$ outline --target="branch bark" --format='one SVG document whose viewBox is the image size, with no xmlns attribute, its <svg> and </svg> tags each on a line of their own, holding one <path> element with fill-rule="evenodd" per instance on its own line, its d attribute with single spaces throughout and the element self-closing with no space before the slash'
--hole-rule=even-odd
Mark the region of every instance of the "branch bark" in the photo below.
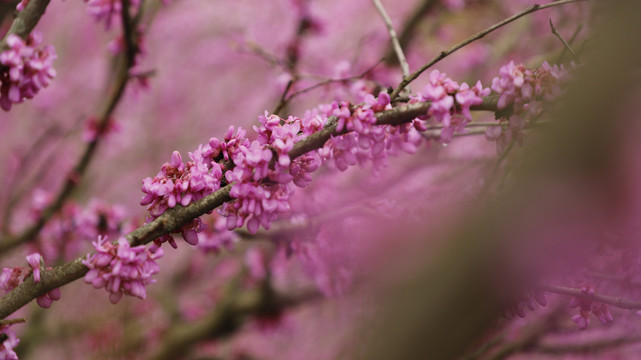
<svg viewBox="0 0 641 360">
<path fill-rule="evenodd" d="M 178 231 L 183 226 L 198 217 L 212 211 L 225 202 L 232 200 L 229 194 L 232 184 L 229 184 L 215 192 L 185 207 L 178 205 L 174 208 L 167 211 L 153 221 L 138 228 L 127 235 L 127 239 L 133 246 L 146 244 L 161 236 Z M 88 270 L 82 263 L 83 258 L 79 258 L 73 261 L 43 272 L 41 283 L 35 284 L 32 277 L 27 278 L 24 282 L 0 299 L 0 320 L 5 318 L 37 297 L 57 288 L 81 278 L 85 275 Z M 426 113 L 430 106 L 430 102 L 423 102 L 402 106 L 377 113 L 377 125 L 396 125 L 411 121 L 417 117 Z M 296 158 L 321 147 L 333 136 L 340 134 L 336 130 L 337 122 L 332 122 L 322 130 L 297 143 L 289 154 L 290 158 Z M 473 110 L 486 111 L 496 111 L 497 96 L 487 96 L 482 104 L 472 107 Z"/>
</svg>

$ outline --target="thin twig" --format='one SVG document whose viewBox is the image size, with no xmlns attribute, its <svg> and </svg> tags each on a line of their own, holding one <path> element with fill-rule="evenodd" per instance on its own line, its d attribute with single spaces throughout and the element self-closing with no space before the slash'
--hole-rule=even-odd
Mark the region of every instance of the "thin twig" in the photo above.
<svg viewBox="0 0 641 360">
<path fill-rule="evenodd" d="M 0 326 L 12 325 L 14 324 L 23 323 L 27 322 L 25 318 L 15 318 L 13 319 L 6 319 L 0 320 Z"/>
<path fill-rule="evenodd" d="M 405 78 L 409 77 L 409 66 L 405 56 L 402 48 L 400 44 L 393 26 L 391 19 L 385 10 L 380 0 L 372 0 L 376 8 L 383 20 L 387 28 L 393 48 L 400 65 L 404 79 Z M 406 87 L 407 92 L 411 92 L 410 88 Z"/>
<path fill-rule="evenodd" d="M 542 5 L 534 5 L 514 15 L 491 26 L 466 39 L 447 50 L 442 51 L 434 58 L 408 77 L 404 78 L 397 88 L 391 93 L 391 98 L 394 99 L 400 95 L 407 85 L 417 78 L 425 71 L 451 54 L 471 43 L 482 38 L 492 32 L 524 16 L 537 11 L 553 7 L 586 0 L 561 0 Z"/>
<path fill-rule="evenodd" d="M 564 295 L 579 297 L 595 301 L 614 306 L 619 308 L 631 310 L 637 310 L 641 309 L 641 301 L 636 301 L 620 297 L 613 297 L 611 296 L 585 292 L 580 289 L 546 284 L 541 284 L 538 288 L 543 291 Z"/>
<path fill-rule="evenodd" d="M 313 90 L 323 86 L 328 85 L 332 83 L 339 83 L 351 81 L 361 79 L 366 76 L 371 72 L 379 65 L 384 61 L 381 59 L 375 64 L 367 69 L 362 73 L 357 75 L 343 78 L 335 79 L 328 79 L 321 81 L 306 88 L 294 92 L 287 97 L 286 101 L 288 101 L 295 97 Z"/>
<path fill-rule="evenodd" d="M 578 35 L 581 31 L 583 28 L 583 24 L 580 24 L 574 32 L 568 42 L 571 45 L 576 39 Z M 557 64 L 561 63 L 567 51 L 568 50 L 564 47 L 562 51 L 559 55 L 556 61 Z"/>
<path fill-rule="evenodd" d="M 579 58 L 577 54 L 571 46 L 563 37 L 558 31 L 554 25 L 551 18 L 549 20 L 549 24 L 552 32 L 562 43 L 567 50 L 573 57 L 577 62 L 579 62 Z"/>
<path fill-rule="evenodd" d="M 287 96 L 294 82 L 294 79 L 290 79 L 287 84 L 280 98 L 278 103 L 272 112 L 272 114 L 276 114 L 277 115 L 280 113 L 287 103 L 289 99 Z"/>
<path fill-rule="evenodd" d="M 407 49 L 414 35 L 416 29 L 421 22 L 421 20 L 440 2 L 436 0 L 422 0 L 414 10 L 410 12 L 410 18 L 405 23 L 398 37 L 399 43 L 401 47 Z M 384 57 L 387 65 L 395 65 L 399 59 L 395 55 L 395 51 L 391 43 L 386 51 Z"/>
</svg>

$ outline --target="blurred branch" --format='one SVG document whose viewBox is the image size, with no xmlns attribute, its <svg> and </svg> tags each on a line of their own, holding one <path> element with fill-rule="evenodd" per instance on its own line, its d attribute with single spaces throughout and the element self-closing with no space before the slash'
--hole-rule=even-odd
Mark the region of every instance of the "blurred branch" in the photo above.
<svg viewBox="0 0 641 360">
<path fill-rule="evenodd" d="M 99 144 L 103 138 L 102 134 L 112 120 L 112 116 L 123 95 L 128 82 L 130 80 L 129 71 L 134 64 L 134 60 L 137 50 L 135 43 L 135 35 L 132 30 L 133 26 L 129 12 L 128 0 L 123 0 L 122 15 L 126 46 L 125 54 L 119 59 L 113 82 L 109 88 L 106 100 L 99 109 L 97 117 L 97 136 L 89 142 L 77 163 L 67 175 L 63 185 L 52 203 L 44 209 L 36 222 L 19 234 L 11 236 L 5 236 L 0 242 L 0 255 L 5 254 L 10 250 L 24 243 L 34 241 L 44 226 L 61 208 L 78 184 L 88 168 L 97 150 Z M 29 6 L 38 0 L 30 0 Z"/>
<path fill-rule="evenodd" d="M 565 48 L 572 56 L 577 62 L 579 62 L 579 58 L 577 54 L 571 46 L 563 37 L 558 31 L 554 25 L 551 18 L 549 21 L 550 28 L 554 36 L 558 38 L 561 41 Z"/>
<path fill-rule="evenodd" d="M 0 26 L 1 26 L 6 17 L 7 17 L 15 13 L 16 13 L 16 7 L 19 2 L 18 0 L 11 0 L 9 1 L 0 1 Z"/>
<path fill-rule="evenodd" d="M 125 52 L 126 66 L 128 69 L 134 66 L 135 61 L 135 57 L 139 49 L 138 48 L 136 36 L 135 31 L 136 31 L 135 27 L 136 25 L 132 19 L 130 12 L 130 0 L 121 0 L 121 4 L 122 8 L 121 13 L 121 18 L 123 30 L 123 34 L 125 45 Z"/>
<path fill-rule="evenodd" d="M 524 16 L 537 11 L 553 7 L 586 0 L 561 0 L 542 5 L 534 5 L 518 13 L 483 30 L 455 45 L 449 49 L 442 51 L 434 58 L 409 76 L 404 78 L 397 88 L 391 93 L 391 98 L 394 99 L 400 95 L 407 85 L 417 78 L 425 71 L 451 54 L 471 43 L 484 37 L 490 33 Z"/>
<path fill-rule="evenodd" d="M 516 338 L 504 344 L 497 349 L 489 357 L 481 356 L 480 358 L 491 360 L 499 360 L 507 358 L 512 355 L 521 351 L 525 351 L 534 347 L 544 335 L 558 327 L 559 316 L 562 312 L 564 306 L 557 306 L 556 309 L 533 322 L 520 331 L 519 330 L 520 335 Z M 471 360 L 477 358 L 473 357 L 467 359 Z"/>
<path fill-rule="evenodd" d="M 333 79 L 327 79 L 319 82 L 310 86 L 294 92 L 288 95 L 285 101 L 288 101 L 295 97 L 303 94 L 313 90 L 320 87 L 334 83 L 343 83 L 356 80 L 363 78 L 374 70 L 382 61 L 382 59 L 375 64 L 361 73 L 353 76 L 343 78 Z"/>
<path fill-rule="evenodd" d="M 578 25 L 568 42 L 571 45 L 576 39 L 583 28 L 583 24 L 579 24 L 581 25 Z M 560 54 L 555 62 L 557 64 L 562 62 L 564 57 L 567 52 L 567 48 L 564 47 Z"/>
<path fill-rule="evenodd" d="M 506 225 L 528 214 L 528 204 L 547 205 L 536 208 L 540 214 L 547 209 L 562 212 L 567 209 L 569 221 L 583 220 L 579 214 L 570 214 L 572 209 L 576 210 L 585 195 L 598 197 L 590 202 L 581 204 L 598 206 L 599 210 L 612 210 L 613 200 L 620 200 L 624 208 L 629 195 L 622 186 L 621 174 L 617 166 L 626 166 L 619 160 L 628 148 L 620 139 L 633 128 L 638 129 L 638 117 L 631 117 L 623 108 L 639 94 L 631 90 L 629 76 L 641 57 L 641 45 L 629 42 L 629 35 L 641 33 L 641 23 L 635 20 L 641 9 L 641 3 L 637 1 L 607 2 L 598 36 L 591 45 L 590 59 L 579 68 L 554 112 L 555 130 L 542 135 L 527 158 L 522 161 L 513 187 L 503 195 L 482 203 L 466 217 L 457 219 L 457 227 L 451 235 L 441 239 L 439 252 L 434 255 L 434 246 L 426 247 L 423 252 L 412 252 L 418 259 L 429 258 L 412 279 L 403 279 L 401 284 L 383 293 L 390 294 L 384 302 L 388 311 L 383 321 L 375 321 L 381 330 L 370 344 L 367 359 L 415 358 L 417 353 L 436 359 L 458 358 L 484 335 L 494 322 L 502 305 L 529 283 L 519 275 L 529 270 L 511 255 L 511 251 L 530 245 L 527 241 L 537 242 L 540 237 L 518 238 L 506 229 Z M 637 304 L 628 300 L 592 295 L 592 299 L 635 309 Z M 554 189 L 573 194 L 567 198 L 560 198 L 549 191 L 551 182 Z M 547 287 L 573 296 L 582 295 L 580 290 Z M 536 262 L 527 254 L 521 254 L 527 263 Z M 421 229 L 412 229 L 419 235 Z"/>
<path fill-rule="evenodd" d="M 237 279 L 229 284 L 222 299 L 218 302 L 211 312 L 203 318 L 193 322 L 181 322 L 173 323 L 167 333 L 165 333 L 161 341 L 161 346 L 148 359 L 153 360 L 173 360 L 185 355 L 193 345 L 203 341 L 209 341 L 223 337 L 236 331 L 249 316 L 276 316 L 285 309 L 293 307 L 312 300 L 318 299 L 320 295 L 316 290 L 293 295 L 277 295 L 266 280 L 256 288 L 241 290 Z"/>
<path fill-rule="evenodd" d="M 585 354 L 589 353 L 595 356 L 600 352 L 623 345 L 637 343 L 641 342 L 641 334 L 634 334 L 636 335 L 620 336 L 607 339 L 598 339 L 579 343 L 551 344 L 539 344 L 531 349 L 533 352 L 549 354 L 571 354 L 569 353 Z"/>
<path fill-rule="evenodd" d="M 542 284 L 538 286 L 540 290 L 558 294 L 572 296 L 591 300 L 614 306 L 619 308 L 631 310 L 637 310 L 641 309 L 641 301 L 636 301 L 620 297 L 615 297 L 594 293 L 584 292 L 583 290 L 579 289 L 547 284 Z"/>
</svg>

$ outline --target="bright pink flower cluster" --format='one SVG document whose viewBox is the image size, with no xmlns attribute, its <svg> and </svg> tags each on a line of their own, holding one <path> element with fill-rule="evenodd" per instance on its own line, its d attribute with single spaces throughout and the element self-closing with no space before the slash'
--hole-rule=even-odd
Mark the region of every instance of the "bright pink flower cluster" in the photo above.
<svg viewBox="0 0 641 360">
<path fill-rule="evenodd" d="M 16 353 L 13 349 L 18 345 L 20 341 L 13 332 L 8 325 L 0 326 L 0 336 L 5 338 L 0 345 L 0 360 L 18 360 L 18 357 Z"/>
<path fill-rule="evenodd" d="M 570 308 L 579 308 L 579 313 L 572 317 L 572 321 L 576 323 L 577 326 L 581 331 L 587 328 L 590 322 L 590 314 L 594 314 L 604 326 L 615 320 L 609 310 L 607 305 L 602 303 L 598 302 L 582 297 L 572 297 L 570 301 Z M 595 286 L 584 286 L 580 290 L 586 294 L 595 294 Z"/>
<path fill-rule="evenodd" d="M 171 158 L 171 162 L 165 163 L 158 174 L 153 178 L 147 178 L 143 180 L 142 191 L 146 194 L 141 201 L 141 205 L 147 205 L 151 216 L 150 221 L 164 213 L 167 209 L 172 208 L 179 204 L 185 206 L 219 189 L 222 176 L 222 166 L 213 160 L 221 154 L 221 144 L 216 138 L 212 143 L 219 148 L 214 149 L 210 143 L 189 154 L 191 160 L 184 164 L 179 152 L 174 151 Z M 181 229 L 183 237 L 189 244 L 194 245 L 198 243 L 197 233 L 202 229 L 200 220 L 196 219 Z M 158 243 L 168 241 L 172 246 L 177 247 L 172 237 L 168 235 L 160 239 Z"/>
<path fill-rule="evenodd" d="M 257 140 L 251 142 L 249 146 L 241 145 L 232 158 L 235 167 L 231 170 L 226 171 L 225 178 L 230 183 L 234 183 L 229 195 L 237 200 L 222 205 L 221 213 L 227 217 L 227 228 L 231 230 L 237 227 L 242 227 L 246 221 L 249 232 L 255 233 L 258 229 L 259 225 L 268 228 L 277 215 L 289 209 L 289 197 L 292 191 L 285 178 L 280 177 L 281 183 L 270 177 L 274 172 L 270 168 L 270 164 L 273 154 L 266 144 L 262 144 Z M 281 167 L 288 166 L 290 161 L 289 157 L 285 151 L 276 163 Z M 278 144 L 282 151 L 290 147 L 285 137 Z"/>
<path fill-rule="evenodd" d="M 532 70 L 527 68 L 522 64 L 516 65 L 512 61 L 500 68 L 499 75 L 493 79 L 491 89 L 500 96 L 497 105 L 499 109 L 505 109 L 512 106 L 514 115 L 510 116 L 507 128 L 503 129 L 500 125 L 489 127 L 486 133 L 486 138 L 490 141 L 496 141 L 498 151 L 502 152 L 509 143 L 513 141 L 522 142 L 524 135 L 523 131 L 528 119 L 536 118 L 542 111 L 541 101 L 549 101 L 559 97 L 562 93 L 562 86 L 569 76 L 563 66 L 550 66 L 546 61 L 539 68 Z"/>
<path fill-rule="evenodd" d="M 20 103 L 27 99 L 33 98 L 41 89 L 47 87 L 56 74 L 53 68 L 53 62 L 57 56 L 54 49 L 51 45 L 41 48 L 37 48 L 42 40 L 42 35 L 34 30 L 29 36 L 26 42 L 16 35 L 12 34 L 8 36 L 6 42 L 10 49 L 0 52 L 0 105 L 5 111 L 9 111 L 14 103 Z"/>
<path fill-rule="evenodd" d="M 255 233 L 261 225 L 268 230 L 271 223 L 290 209 L 289 200 L 294 190 L 293 185 L 304 187 L 311 182 L 311 174 L 325 161 L 330 161 L 340 170 L 345 170 L 347 166 L 385 159 L 385 153 L 395 153 L 400 149 L 412 153 L 421 142 L 420 130 L 425 128 L 421 120 L 398 126 L 376 126 L 376 112 L 391 108 L 389 94 L 381 93 L 377 99 L 373 95 L 365 96 L 364 104 L 354 106 L 344 102 L 334 102 L 306 112 L 302 118 L 291 116 L 285 119 L 267 113 L 259 118 L 260 126 L 253 126 L 258 138 L 250 142 L 245 131 L 240 128 L 234 134 L 234 126 L 230 127 L 223 140 L 211 138 L 207 144 L 190 155 L 192 161 L 184 165 L 179 153 L 174 152 L 171 162 L 164 164 L 161 171 L 153 178 L 144 178 L 142 190 L 145 194 L 140 204 L 148 206 L 152 220 L 177 204 L 185 205 L 219 189 L 222 175 L 227 183 L 233 183 L 230 194 L 235 200 L 224 204 L 219 211 L 226 219 L 226 228 L 230 230 L 247 225 L 248 231 Z M 292 159 L 288 156 L 295 144 L 322 129 L 331 120 L 336 122 L 338 131 L 348 133 L 332 137 L 322 148 Z M 195 244 L 198 238 L 196 234 L 205 228 L 198 219 L 180 231 L 190 244 Z M 170 237 L 164 237 L 156 242 L 173 241 Z"/>
<path fill-rule="evenodd" d="M 159 172 L 153 179 L 149 177 L 143 180 L 142 191 L 146 194 L 141 201 L 141 205 L 149 205 L 148 210 L 153 217 L 157 217 L 169 208 L 173 208 L 178 204 L 185 206 L 219 189 L 222 175 L 222 168 L 218 163 L 213 162 L 208 150 L 201 148 L 189 154 L 191 160 L 184 164 L 180 152 L 174 151 L 171 157 L 171 162 L 164 164 Z"/>
<path fill-rule="evenodd" d="M 93 243 L 95 250 L 95 254 L 88 254 L 86 259 L 82 261 L 89 269 L 84 278 L 85 283 L 91 284 L 96 288 L 104 288 L 110 293 L 109 300 L 115 304 L 120 300 L 123 294 L 134 296 L 142 299 L 146 299 L 146 290 L 145 286 L 156 281 L 151 276 L 159 272 L 159 267 L 155 260 L 163 256 L 163 250 L 159 248 L 154 252 L 148 249 L 144 245 L 131 247 L 126 239 L 121 237 L 116 244 L 109 243 L 106 237 L 99 236 L 97 241 Z"/>
<path fill-rule="evenodd" d="M 444 73 L 435 70 L 430 73 L 429 80 L 423 91 L 418 93 L 417 97 L 411 97 L 415 101 L 430 101 L 431 105 L 427 115 L 434 118 L 438 123 L 442 124 L 441 139 L 444 143 L 450 143 L 455 132 L 464 131 L 465 126 L 472 120 L 470 109 L 471 106 L 482 104 L 482 98 L 490 94 L 491 90 L 488 88 L 483 88 L 479 80 L 473 88 L 465 83 L 460 85 L 456 82 L 447 77 Z"/>
</svg>

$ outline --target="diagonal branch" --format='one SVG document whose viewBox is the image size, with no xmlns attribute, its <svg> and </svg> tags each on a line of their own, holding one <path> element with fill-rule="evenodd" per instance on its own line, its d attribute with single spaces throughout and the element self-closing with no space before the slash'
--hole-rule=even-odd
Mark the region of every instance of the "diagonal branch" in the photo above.
<svg viewBox="0 0 641 360">
<path fill-rule="evenodd" d="M 431 10 L 439 3 L 437 0 L 422 0 L 418 6 L 411 12 L 411 16 L 405 23 L 398 37 L 399 43 L 401 47 L 407 49 L 413 37 L 417 27 L 418 27 L 424 17 L 428 15 Z M 395 65 L 398 60 L 394 53 L 395 51 L 391 45 L 386 50 L 384 58 L 387 65 Z"/>
<path fill-rule="evenodd" d="M 409 66 L 398 38 L 396 32 L 393 27 L 391 19 L 385 10 L 380 0 L 372 0 L 374 4 L 382 18 L 387 28 L 392 46 L 401 68 L 404 79 L 409 76 Z M 411 91 L 408 87 L 407 91 Z"/>
<path fill-rule="evenodd" d="M 174 208 L 168 210 L 153 221 L 142 226 L 125 236 L 132 246 L 146 244 L 161 236 L 175 232 L 194 219 L 211 211 L 232 199 L 229 194 L 233 184 L 229 184 L 217 191 L 185 207 L 178 205 Z M 24 282 L 0 299 L 0 320 L 5 318 L 34 299 L 52 290 L 81 278 L 87 273 L 88 269 L 82 262 L 82 257 L 68 263 L 55 267 L 51 270 L 42 272 L 40 282 L 35 284 L 32 277 L 27 278 Z M 376 114 L 377 120 L 377 125 L 397 125 L 409 122 L 417 117 L 425 114 L 431 106 L 431 102 L 420 102 L 383 111 Z M 331 137 L 345 132 L 336 132 L 337 122 L 329 122 L 324 129 L 295 144 L 288 156 L 293 159 L 306 153 L 322 147 Z M 482 104 L 471 107 L 472 110 L 487 111 L 496 111 L 498 98 L 492 95 L 484 99 Z"/>
<path fill-rule="evenodd" d="M 578 297 L 600 302 L 606 304 L 614 306 L 619 308 L 631 310 L 637 310 L 641 309 L 641 301 L 636 301 L 624 298 L 585 292 L 580 289 L 546 284 L 542 284 L 538 287 L 544 291 L 558 294 Z"/>
<path fill-rule="evenodd" d="M 471 43 L 482 38 L 492 32 L 524 16 L 537 11 L 553 7 L 587 0 L 562 0 L 540 5 L 534 5 L 510 17 L 495 24 L 460 42 L 449 49 L 442 51 L 434 58 L 409 76 L 404 78 L 397 88 L 391 93 L 391 97 L 393 100 L 400 95 L 407 85 L 420 76 L 425 71 L 451 54 Z"/>
<path fill-rule="evenodd" d="M 6 42 L 7 37 L 12 34 L 17 35 L 25 41 L 31 32 L 35 27 L 44 13 L 50 1 L 51 0 L 31 0 L 22 11 L 18 12 L 17 16 L 13 22 L 8 32 L 0 43 L 0 52 L 1 52 L 9 48 Z"/>
</svg>

